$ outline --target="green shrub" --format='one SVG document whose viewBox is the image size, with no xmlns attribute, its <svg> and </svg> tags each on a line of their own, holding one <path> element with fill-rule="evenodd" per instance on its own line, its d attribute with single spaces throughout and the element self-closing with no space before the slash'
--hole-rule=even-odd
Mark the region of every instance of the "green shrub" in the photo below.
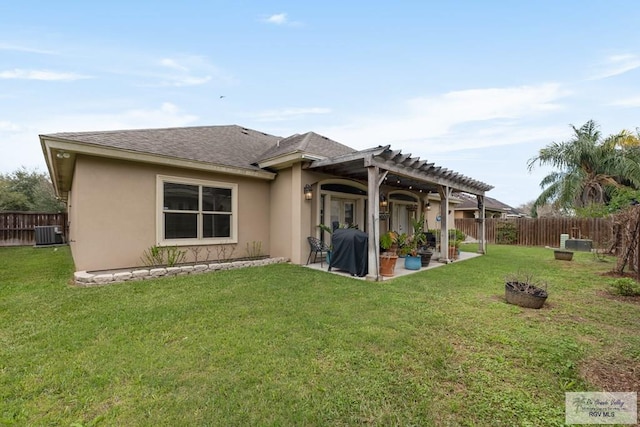
<svg viewBox="0 0 640 427">
<path fill-rule="evenodd" d="M 155 245 L 150 247 L 144 251 L 141 260 L 145 266 L 154 267 L 162 265 L 164 259 L 163 248 Z"/>
<path fill-rule="evenodd" d="M 164 249 L 166 256 L 166 263 L 168 267 L 173 267 L 184 262 L 185 257 L 186 255 L 186 251 L 181 250 L 176 246 L 172 246 L 170 247 L 165 247 Z"/>
<path fill-rule="evenodd" d="M 635 280 L 631 278 L 621 278 L 616 280 L 610 284 L 612 292 L 618 295 L 625 296 L 640 296 L 640 284 Z"/>
<path fill-rule="evenodd" d="M 496 243 L 501 244 L 515 244 L 518 239 L 518 231 L 514 222 L 510 221 L 500 221 L 496 226 Z"/>
</svg>

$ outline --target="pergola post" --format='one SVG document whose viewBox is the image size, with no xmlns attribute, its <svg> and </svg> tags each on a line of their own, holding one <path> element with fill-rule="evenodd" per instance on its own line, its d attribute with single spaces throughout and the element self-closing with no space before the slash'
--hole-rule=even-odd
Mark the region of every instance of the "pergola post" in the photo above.
<svg viewBox="0 0 640 427">
<path fill-rule="evenodd" d="M 478 208 L 479 214 L 479 218 L 477 219 L 478 225 L 478 231 L 477 231 L 479 239 L 478 248 L 478 253 L 482 254 L 486 254 L 486 231 L 485 210 L 484 201 L 485 197 L 482 195 L 477 195 Z"/>
<path fill-rule="evenodd" d="M 367 165 L 368 196 L 367 201 L 368 207 L 367 211 L 369 216 L 367 220 L 368 248 L 368 270 L 366 280 L 379 280 L 379 247 L 378 243 L 379 237 L 379 201 L 380 197 L 379 192 L 379 181 L 378 177 L 379 173 L 378 167 L 373 165 Z"/>
<path fill-rule="evenodd" d="M 438 189 L 441 201 L 440 206 L 441 223 L 440 238 L 440 262 L 447 263 L 452 262 L 449 258 L 449 233 L 448 231 L 449 201 L 453 191 L 449 186 L 440 186 Z"/>
</svg>

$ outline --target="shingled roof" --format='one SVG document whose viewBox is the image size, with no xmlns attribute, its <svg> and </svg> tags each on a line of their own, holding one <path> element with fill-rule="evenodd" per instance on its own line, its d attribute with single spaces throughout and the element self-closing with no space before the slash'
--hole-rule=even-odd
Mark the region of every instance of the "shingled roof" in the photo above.
<svg viewBox="0 0 640 427">
<path fill-rule="evenodd" d="M 496 211 L 500 212 L 517 214 L 520 213 L 516 209 L 496 199 L 486 196 L 485 195 L 484 204 L 486 210 Z M 458 197 L 463 201 L 456 206 L 456 210 L 477 210 L 477 199 L 475 196 L 471 196 L 467 194 L 461 193 Z"/>
<path fill-rule="evenodd" d="M 321 157 L 332 157 L 352 153 L 357 151 L 349 147 L 326 137 L 313 132 L 308 132 L 304 134 L 298 134 L 282 139 L 274 146 L 259 156 L 258 163 L 270 159 L 298 152 L 314 155 Z"/>
<path fill-rule="evenodd" d="M 87 132 L 68 132 L 43 135 L 43 137 L 52 138 L 92 145 L 118 149 L 133 152 L 158 155 L 181 159 L 198 161 L 221 165 L 258 170 L 254 164 L 260 154 L 273 148 L 281 138 L 261 132 L 234 125 L 212 126 L 173 128 Z"/>
</svg>

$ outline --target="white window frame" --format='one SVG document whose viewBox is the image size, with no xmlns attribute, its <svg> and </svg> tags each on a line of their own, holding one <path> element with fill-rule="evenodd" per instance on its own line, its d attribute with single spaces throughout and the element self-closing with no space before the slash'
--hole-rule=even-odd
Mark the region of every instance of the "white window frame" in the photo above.
<svg viewBox="0 0 640 427">
<path fill-rule="evenodd" d="M 156 175 L 156 241 L 158 246 L 188 246 L 201 245 L 224 244 L 233 244 L 238 242 L 238 184 L 225 182 L 196 179 L 163 175 Z M 199 203 L 197 226 L 198 238 L 176 239 L 164 239 L 164 184 L 169 183 L 199 186 Z M 218 237 L 202 238 L 203 224 L 202 197 L 202 187 L 222 188 L 231 190 L 231 202 L 232 206 L 231 215 L 231 228 L 229 237 Z"/>
</svg>

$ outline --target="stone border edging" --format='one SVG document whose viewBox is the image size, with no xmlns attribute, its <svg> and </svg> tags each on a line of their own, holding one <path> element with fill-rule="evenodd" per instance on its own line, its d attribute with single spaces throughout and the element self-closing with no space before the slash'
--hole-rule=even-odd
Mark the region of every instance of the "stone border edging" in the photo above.
<svg viewBox="0 0 640 427">
<path fill-rule="evenodd" d="M 85 287 L 132 281 L 136 281 L 152 279 L 163 277 L 180 276 L 207 273 L 217 271 L 268 265 L 288 262 L 288 259 L 281 257 L 256 260 L 237 261 L 222 263 L 187 265 L 176 267 L 168 267 L 144 269 L 139 269 L 114 273 L 99 273 L 95 274 L 84 271 L 79 271 L 74 273 L 74 284 Z"/>
</svg>

